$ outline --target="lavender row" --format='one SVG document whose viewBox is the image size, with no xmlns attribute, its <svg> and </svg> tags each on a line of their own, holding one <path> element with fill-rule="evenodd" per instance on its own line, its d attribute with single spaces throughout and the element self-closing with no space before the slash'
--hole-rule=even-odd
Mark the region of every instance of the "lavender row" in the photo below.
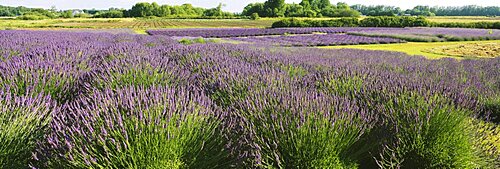
<svg viewBox="0 0 500 169">
<path fill-rule="evenodd" d="M 246 28 L 207 29 L 174 29 L 152 30 L 147 31 L 151 35 L 162 35 L 169 36 L 192 37 L 218 38 L 231 37 L 238 37 L 259 36 L 274 35 L 297 34 L 326 33 L 358 33 L 384 35 L 409 35 L 426 37 L 427 36 L 439 37 L 441 38 L 445 36 L 452 37 L 463 37 L 461 38 L 482 37 L 492 39 L 496 39 L 500 37 L 500 31 L 496 30 L 473 29 L 461 28 L 381 28 L 359 27 L 319 27 L 313 28 L 284 28 L 268 29 Z"/>
<path fill-rule="evenodd" d="M 148 30 L 148 34 L 153 35 L 160 35 L 180 37 L 198 37 L 211 38 L 234 37 L 258 36 L 271 35 L 282 35 L 287 33 L 292 34 L 305 34 L 310 33 L 306 30 L 281 29 L 272 29 L 244 28 L 228 28 L 224 29 L 181 29 L 159 30 Z"/>
<path fill-rule="evenodd" d="M 261 36 L 277 35 L 294 34 L 301 34 L 324 33 L 344 33 L 354 31 L 364 31 L 389 30 L 394 28 L 353 28 L 349 27 L 343 28 L 332 28 L 318 27 L 316 28 L 281 28 L 269 29 L 247 28 L 226 28 L 210 29 L 206 28 L 202 29 L 172 29 L 150 30 L 146 31 L 151 35 L 161 35 L 179 37 L 196 37 L 213 38 L 236 37 Z"/>
<path fill-rule="evenodd" d="M 315 35 L 293 36 L 284 36 L 262 37 L 258 37 L 236 38 L 232 38 L 229 40 L 234 40 L 255 43 L 259 44 L 261 43 L 268 44 L 272 44 L 284 46 L 326 46 L 347 45 L 370 44 L 379 44 L 398 43 L 402 43 L 406 41 L 398 39 L 392 38 L 372 37 L 360 36 L 341 34 L 327 34 L 325 35 Z"/>
<path fill-rule="evenodd" d="M 405 28 L 389 29 L 367 30 L 354 30 L 349 32 L 353 32 L 372 33 L 383 34 L 387 34 L 410 35 L 429 35 L 438 36 L 436 35 L 463 37 L 486 37 L 484 36 L 493 37 L 500 37 L 500 30 L 493 29 L 489 30 L 481 29 L 457 28 L 420 28 Z"/>
<path fill-rule="evenodd" d="M 353 31 L 349 32 L 350 34 L 363 36 L 378 37 L 388 37 L 401 39 L 409 41 L 420 42 L 431 42 L 454 41 L 462 41 L 485 40 L 493 40 L 500 39 L 500 31 L 493 29 L 489 30 L 479 29 L 457 28 L 400 28 L 393 30 L 386 30 L 364 31 Z"/>
</svg>

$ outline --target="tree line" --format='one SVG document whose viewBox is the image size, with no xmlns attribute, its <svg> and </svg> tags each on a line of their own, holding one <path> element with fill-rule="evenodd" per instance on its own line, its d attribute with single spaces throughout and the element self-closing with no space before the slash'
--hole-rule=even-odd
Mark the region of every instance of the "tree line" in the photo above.
<svg viewBox="0 0 500 169">
<path fill-rule="evenodd" d="M 235 15 L 230 12 L 226 12 L 222 10 L 223 5 L 221 4 L 214 8 L 207 9 L 199 7 L 195 7 L 190 4 L 186 4 L 175 6 L 163 5 L 159 5 L 155 2 L 151 3 L 144 2 L 138 3 L 133 6 L 130 10 L 124 10 L 122 14 L 126 17 L 145 17 L 154 16 L 158 17 L 179 16 L 196 16 L 219 17 L 230 17 Z"/>
<path fill-rule="evenodd" d="M 500 16 L 500 7 L 496 6 L 489 6 L 485 7 L 473 5 L 461 6 L 455 6 L 442 7 L 438 6 L 434 7 L 426 6 L 416 6 L 411 9 L 403 10 L 398 7 L 381 5 L 371 6 L 367 6 L 358 4 L 351 6 L 351 8 L 360 12 L 364 15 L 369 16 L 391 16 L 402 15 L 425 16 Z"/>
<path fill-rule="evenodd" d="M 431 22 L 430 22 L 423 17 L 417 17 L 403 16 L 399 17 L 391 16 L 379 16 L 375 17 L 369 17 L 362 19 L 357 18 L 353 17 L 346 17 L 338 19 L 324 20 L 298 19 L 294 18 L 286 19 L 272 23 L 272 28 L 287 27 L 424 27 L 431 26 Z"/>
<path fill-rule="evenodd" d="M 346 17 L 338 19 L 324 20 L 300 19 L 293 18 L 285 19 L 275 22 L 272 25 L 273 28 L 286 27 L 402 27 L 443 27 L 466 28 L 496 29 L 500 29 L 500 22 L 478 22 L 464 23 L 460 22 L 440 23 L 432 22 L 428 20 L 422 16 L 418 17 L 406 16 L 373 16 L 361 19 L 353 17 Z"/>
<path fill-rule="evenodd" d="M 195 7 L 191 4 L 173 5 L 175 6 L 165 5 L 160 5 L 155 2 L 152 3 L 143 2 L 134 4 L 130 9 L 111 8 L 107 10 L 78 10 L 78 13 L 73 10 L 61 10 L 59 11 L 54 8 L 49 10 L 40 8 L 14 7 L 0 6 L 0 16 L 9 17 L 17 17 L 21 19 L 32 20 L 39 19 L 60 18 L 83 17 L 108 18 L 139 17 L 178 17 L 195 18 L 199 17 L 214 18 L 226 18 L 235 17 L 235 13 L 227 12 L 222 10 L 223 4 L 220 4 L 216 7 L 207 9 L 199 7 Z"/>
<path fill-rule="evenodd" d="M 234 13 L 223 11 L 223 4 L 208 9 L 194 6 L 188 3 L 180 5 L 160 5 L 156 2 L 150 3 L 145 2 L 137 3 L 129 9 L 125 9 L 111 8 L 107 10 L 78 10 L 78 13 L 71 10 L 56 10 L 54 6 L 52 9 L 17 7 L 0 6 L 0 16 L 14 17 L 19 16 L 23 19 L 34 19 L 84 17 L 117 18 L 128 17 L 164 17 L 187 18 L 231 18 L 235 17 L 242 18 L 251 18 L 256 19 L 260 17 L 357 17 L 361 15 L 374 16 L 401 16 L 405 15 L 420 16 L 500 16 L 500 7 L 496 6 L 481 7 L 481 6 L 472 5 L 457 7 L 440 7 L 416 6 L 411 9 L 404 10 L 398 7 L 382 5 L 373 6 L 357 5 L 348 6 L 348 4 L 341 2 L 334 4 L 330 3 L 330 0 L 303 0 L 299 3 L 287 3 L 283 0 L 268 0 L 262 3 L 251 3 L 246 6 L 241 13 Z"/>
<path fill-rule="evenodd" d="M 252 3 L 246 6 L 241 14 L 241 15 L 246 16 L 256 15 L 264 17 L 356 17 L 362 14 L 355 10 L 351 9 L 351 7 L 345 3 L 340 2 L 335 5 L 331 4 L 329 0 L 303 0 L 298 4 L 294 3 L 290 4 L 285 3 L 284 0 L 269 0 L 263 3 Z"/>
</svg>

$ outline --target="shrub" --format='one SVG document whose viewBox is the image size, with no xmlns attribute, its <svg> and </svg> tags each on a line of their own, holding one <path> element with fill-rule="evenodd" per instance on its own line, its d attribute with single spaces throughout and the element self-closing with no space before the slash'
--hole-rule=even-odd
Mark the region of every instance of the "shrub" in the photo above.
<svg viewBox="0 0 500 169">
<path fill-rule="evenodd" d="M 184 38 L 178 41 L 178 42 L 182 44 L 187 45 L 193 44 L 193 43 L 190 39 Z"/>
<path fill-rule="evenodd" d="M 32 155 L 35 151 L 37 144 L 41 142 L 48 129 L 48 125 L 51 119 L 52 105 L 49 98 L 40 96 L 36 97 L 22 96 L 21 97 L 15 96 L 11 93 L 6 93 L 0 92 L 0 168 L 29 168 L 29 163 L 33 160 Z"/>
<path fill-rule="evenodd" d="M 194 43 L 203 44 L 208 42 L 203 38 L 196 38 L 192 39 L 184 38 L 178 41 L 178 42 L 182 44 L 187 45 L 196 44 Z"/>
<path fill-rule="evenodd" d="M 50 19 L 46 16 L 42 15 L 24 15 L 17 17 L 17 19 L 22 20 L 37 20 Z"/>
<path fill-rule="evenodd" d="M 416 17 L 409 17 L 405 16 L 403 17 L 383 16 L 378 16 L 376 17 L 369 17 L 364 19 L 360 21 L 360 26 L 365 27 L 423 27 L 430 26 L 428 21 L 423 17 L 419 17 L 415 18 Z"/>
<path fill-rule="evenodd" d="M 469 121 L 470 113 L 468 110 L 457 108 L 442 97 L 436 95 L 425 98 L 414 94 L 404 94 L 384 104 L 387 110 L 392 110 L 387 112 L 386 117 L 389 121 L 388 126 L 393 127 L 390 133 L 394 133 L 392 140 L 392 144 L 388 144 L 383 150 L 377 164 L 382 168 L 399 167 L 422 168 L 480 168 L 484 165 L 483 160 L 479 158 L 478 153 L 474 147 L 473 130 Z"/>
<path fill-rule="evenodd" d="M 220 132 L 220 114 L 215 114 L 220 112 L 214 109 L 210 102 L 203 96 L 190 94 L 187 90 L 177 89 L 171 89 L 163 87 L 145 89 L 132 87 L 128 88 L 94 93 L 91 97 L 79 100 L 76 105 L 68 107 L 68 113 L 55 120 L 54 125 L 63 126 L 54 131 L 54 136 L 50 139 L 62 140 L 52 148 L 59 157 L 51 159 L 51 164 L 57 164 L 56 168 L 74 167 L 111 168 L 213 168 L 221 167 L 225 168 L 232 162 L 227 158 L 229 154 L 225 151 L 224 133 Z M 79 118 L 74 122 L 72 118 Z"/>
<path fill-rule="evenodd" d="M 196 38 L 192 40 L 194 43 L 200 43 L 201 44 L 206 43 L 205 39 L 203 38 Z"/>
<path fill-rule="evenodd" d="M 431 26 L 436 27 L 440 27 L 459 28 L 469 28 L 486 29 L 500 29 L 500 22 L 474 22 L 468 23 L 456 22 L 452 22 L 440 23 L 434 22 L 430 24 L 432 25 Z"/>
<path fill-rule="evenodd" d="M 256 20 L 260 19 L 260 18 L 258 14 L 259 13 L 252 13 L 252 15 L 250 17 L 251 20 Z"/>
<path fill-rule="evenodd" d="M 359 26 L 364 27 L 425 27 L 430 26 L 430 22 L 423 17 L 406 17 L 384 16 L 379 16 L 375 17 L 369 17 L 364 19 L 360 21 L 357 17 L 346 17 L 338 19 L 326 20 L 306 20 L 290 19 L 286 19 L 273 23 L 272 27 L 355 27 Z"/>
<path fill-rule="evenodd" d="M 124 16 L 123 11 L 113 10 L 111 11 L 100 13 L 94 16 L 96 18 L 123 18 Z"/>
<path fill-rule="evenodd" d="M 342 98 L 332 97 L 318 93 L 309 93 L 296 91 L 292 92 L 283 91 L 283 89 L 265 89 L 258 91 L 251 91 L 244 103 L 238 106 L 242 108 L 239 110 L 248 121 L 248 129 L 253 132 L 254 139 L 257 150 L 257 166 L 266 168 L 355 168 L 358 164 L 357 155 L 365 153 L 366 149 L 354 145 L 361 141 L 360 139 L 369 129 L 372 124 L 369 117 L 359 108 L 354 105 L 348 105 L 349 100 Z"/>
<path fill-rule="evenodd" d="M 78 95 L 78 79 L 76 78 L 80 72 L 78 72 L 71 70 L 63 70 L 68 67 L 63 68 L 58 66 L 46 66 L 43 61 L 23 60 L 22 62 L 30 64 L 20 66 L 15 62 L 0 66 L 2 68 L 9 70 L 0 73 L 4 77 L 0 77 L 0 90 L 8 91 L 17 96 L 25 96 L 34 94 L 36 95 L 41 94 L 51 96 L 52 99 L 57 101 L 60 103 L 64 103 L 73 99 Z"/>
<path fill-rule="evenodd" d="M 344 18 L 328 20 L 307 20 L 293 19 L 295 18 L 289 19 L 285 19 L 280 21 L 274 22 L 272 26 L 273 28 L 286 27 L 355 27 L 359 25 L 359 21 L 358 18 L 352 17 L 344 17 Z"/>
</svg>

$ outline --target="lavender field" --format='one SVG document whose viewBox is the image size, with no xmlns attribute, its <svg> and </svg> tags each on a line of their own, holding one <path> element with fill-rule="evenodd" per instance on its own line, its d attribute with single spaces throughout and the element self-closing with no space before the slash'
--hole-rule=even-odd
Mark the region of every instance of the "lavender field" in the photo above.
<svg viewBox="0 0 500 169">
<path fill-rule="evenodd" d="M 421 168 L 500 168 L 499 122 L 500 118 L 500 58 L 460 60 L 450 59 L 429 60 L 420 56 L 410 56 L 395 52 L 346 49 L 286 48 L 262 45 L 214 43 L 184 45 L 170 38 L 174 36 L 185 36 L 187 30 L 149 32 L 155 36 L 89 32 L 26 31 L 0 31 L 0 168 Z M 344 43 L 383 43 L 404 42 L 400 39 L 333 34 L 347 31 L 337 28 L 300 28 L 283 31 L 239 30 L 233 33 L 193 31 L 192 35 L 204 37 L 235 37 L 240 33 L 249 36 L 295 34 L 318 32 L 331 33 L 324 35 L 265 37 L 250 37 L 245 40 L 255 40 L 301 46 Z M 358 28 L 377 30 L 384 28 Z"/>
<path fill-rule="evenodd" d="M 230 38 L 230 40 L 240 41 L 252 43 L 257 44 L 264 44 L 286 46 L 326 46 L 347 45 L 370 44 L 380 44 L 399 43 L 403 43 L 406 41 L 394 38 L 374 37 L 361 36 L 342 34 L 327 34 L 325 35 L 315 35 L 293 36 L 283 36 L 261 37 L 254 37 L 234 38 Z"/>
<path fill-rule="evenodd" d="M 451 28 L 421 28 L 417 27 L 411 28 L 363 27 L 310 27 L 308 28 L 281 28 L 267 29 L 247 28 L 201 29 L 169 29 L 147 30 L 148 34 L 153 35 L 162 35 L 172 37 L 191 37 L 214 38 L 225 38 L 231 40 L 235 40 L 247 42 L 258 43 L 264 42 L 269 43 L 287 46 L 287 45 L 298 46 L 316 46 L 335 45 L 358 44 L 387 43 L 392 43 L 409 41 L 414 42 L 433 42 L 456 41 L 496 40 L 500 38 L 500 30 L 494 29 L 489 30 L 485 29 Z M 335 39 L 342 36 L 334 36 L 344 34 L 354 35 L 345 40 L 349 43 L 343 43 Z M 353 38 L 357 36 L 362 36 L 360 40 L 350 41 L 349 38 Z M 298 35 L 313 35 L 315 36 L 295 36 Z"/>
</svg>

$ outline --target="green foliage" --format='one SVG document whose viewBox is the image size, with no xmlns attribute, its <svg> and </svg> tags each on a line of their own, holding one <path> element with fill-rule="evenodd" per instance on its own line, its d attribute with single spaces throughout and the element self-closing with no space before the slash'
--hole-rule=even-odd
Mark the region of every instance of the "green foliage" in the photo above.
<svg viewBox="0 0 500 169">
<path fill-rule="evenodd" d="M 76 18 L 90 18 L 93 16 L 87 13 L 78 13 L 73 16 Z"/>
<path fill-rule="evenodd" d="M 22 20 L 38 20 L 49 19 L 49 18 L 43 15 L 25 15 L 17 17 L 17 19 Z"/>
<path fill-rule="evenodd" d="M 398 7 L 381 5 L 371 6 L 367 6 L 358 4 L 356 5 L 351 6 L 351 8 L 360 12 L 364 15 L 369 16 L 394 16 L 403 14 L 403 11 Z"/>
<path fill-rule="evenodd" d="M 124 17 L 152 17 L 150 16 L 163 17 L 209 17 L 222 18 L 231 17 L 235 16 L 231 13 L 222 11 L 222 4 L 219 4 L 216 8 L 206 9 L 198 7 L 194 7 L 190 4 L 184 4 L 176 6 L 162 5 L 161 6 L 154 2 L 150 4 L 150 3 L 146 2 L 142 2 L 134 5 L 131 9 L 124 12 Z"/>
<path fill-rule="evenodd" d="M 484 121 L 475 119 L 472 122 L 474 128 L 475 134 L 475 140 L 481 140 L 474 143 L 477 148 L 484 153 L 482 158 L 487 159 L 491 159 L 490 164 L 496 166 L 496 168 L 500 167 L 500 126 L 494 123 Z"/>
<path fill-rule="evenodd" d="M 500 14 L 500 7 L 496 6 L 489 6 L 485 7 L 473 5 L 459 6 L 438 6 L 434 7 L 424 6 L 418 5 L 420 6 L 416 6 L 412 9 L 408 9 L 403 13 L 408 14 L 416 16 L 499 16 Z"/>
<path fill-rule="evenodd" d="M 384 148 L 378 161 L 379 166 L 383 168 L 454 168 L 480 168 L 485 164 L 483 160 L 478 157 L 479 152 L 475 150 L 474 145 L 473 131 L 469 119 L 470 111 L 458 108 L 449 103 L 449 101 L 442 97 L 437 95 L 429 97 L 427 101 L 424 97 L 413 94 L 403 94 L 390 100 L 383 104 L 389 110 L 393 110 L 392 113 L 385 117 L 388 121 L 388 127 L 393 126 L 393 130 L 388 133 L 394 133 L 393 138 L 393 144 L 389 144 Z"/>
<path fill-rule="evenodd" d="M 198 38 L 192 39 L 184 38 L 178 41 L 178 42 L 182 44 L 187 45 L 196 44 L 194 43 L 203 44 L 208 42 L 203 38 Z M 207 41 L 209 42 L 213 42 L 212 39 L 211 41 Z"/>
<path fill-rule="evenodd" d="M 219 121 L 207 115 L 203 115 L 199 114 L 200 109 L 195 109 L 187 114 L 180 114 L 180 110 L 183 105 L 177 105 L 179 109 L 169 113 L 168 117 L 165 117 L 165 105 L 159 105 L 155 107 L 151 107 L 146 110 L 138 110 L 144 117 L 129 115 L 126 110 L 122 110 L 118 107 L 110 107 L 110 112 L 98 112 L 98 110 L 91 113 L 99 117 L 91 124 L 96 131 L 106 131 L 106 139 L 98 139 L 94 141 L 90 141 L 82 135 L 78 137 L 74 137 L 73 140 L 75 150 L 66 155 L 73 158 L 67 166 L 82 168 L 184 168 L 190 168 L 221 167 L 224 160 L 228 155 L 224 150 L 224 143 L 222 138 L 222 133 L 218 133 Z M 110 116 L 103 113 L 109 114 L 114 113 L 123 121 L 105 121 L 103 116 Z M 93 138 L 102 138 L 102 132 L 87 133 Z M 80 149 L 92 152 L 91 154 L 83 154 Z M 108 126 L 111 122 L 115 126 Z M 145 119 L 154 119 L 152 122 Z"/>
<path fill-rule="evenodd" d="M 364 19 L 360 21 L 360 26 L 365 27 L 426 27 L 430 26 L 430 23 L 423 17 L 394 17 L 380 16 L 378 17 L 369 17 Z"/>
<path fill-rule="evenodd" d="M 73 15 L 73 11 L 71 10 L 67 10 L 63 12 L 60 14 L 60 17 L 65 18 L 73 18 L 74 16 Z"/>
<path fill-rule="evenodd" d="M 246 6 L 241 14 L 245 16 L 250 16 L 254 13 L 256 13 L 260 16 L 267 17 L 356 17 L 360 16 L 360 13 L 352 9 L 344 3 L 338 3 L 336 6 L 331 4 L 329 0 L 317 0 L 309 1 L 305 0 L 298 4 L 286 4 L 283 2 L 273 0 L 271 1 L 267 1 L 264 3 L 252 3 Z"/>
<path fill-rule="evenodd" d="M 287 106 L 294 106 L 294 102 L 288 105 L 280 103 L 280 97 L 276 98 L 272 96 L 266 97 L 265 104 L 263 108 L 255 110 L 251 108 L 247 110 L 242 109 L 242 113 L 249 121 L 248 129 L 255 132 L 256 142 L 262 162 L 259 167 L 266 168 L 357 168 L 356 160 L 357 153 L 352 153 L 361 147 L 352 146 L 357 143 L 365 128 L 368 124 L 353 113 L 333 108 L 331 112 L 326 112 L 319 110 L 313 108 L 322 107 L 315 104 L 327 104 L 310 98 L 310 104 L 302 105 L 299 110 Z M 247 103 L 252 105 L 254 104 L 252 99 L 248 99 Z M 264 95 L 269 94 L 266 91 Z"/>
<path fill-rule="evenodd" d="M 44 135 L 47 131 L 50 120 L 50 110 L 47 104 L 35 102 L 29 103 L 30 98 L 32 102 L 34 98 L 24 97 L 13 97 L 9 94 L 3 95 L 2 93 L 0 100 L 0 168 L 28 168 L 30 160 L 32 160 L 32 153 L 34 152 L 38 142 L 42 140 Z"/>
<path fill-rule="evenodd" d="M 344 78 L 346 77 L 335 78 L 333 77 L 327 79 L 323 82 L 322 83 L 318 83 L 316 87 L 319 89 L 335 95 L 344 96 L 354 97 L 356 93 L 361 92 L 361 91 L 363 84 L 363 80 L 361 77 L 353 76 L 353 77 Z"/>
<path fill-rule="evenodd" d="M 167 86 L 174 85 L 175 81 L 175 76 L 168 72 L 162 71 L 156 68 L 146 65 L 143 66 L 133 67 L 124 71 L 112 71 L 108 72 L 108 79 L 100 79 L 96 84 L 100 89 L 104 89 L 107 87 L 113 89 L 117 89 L 122 88 L 128 86 L 133 86 L 137 87 L 140 86 L 146 87 L 157 86 Z"/>
<path fill-rule="evenodd" d="M 291 78 L 298 77 L 299 77 L 299 78 L 304 76 L 308 73 L 307 70 L 299 66 L 289 65 L 284 65 L 282 66 L 282 70 L 283 70 L 288 73 L 288 74 Z"/>
<path fill-rule="evenodd" d="M 124 15 L 123 11 L 115 10 L 110 10 L 112 11 L 103 12 L 99 13 L 93 16 L 96 18 L 123 18 L 124 16 Z"/>
<path fill-rule="evenodd" d="M 251 20 L 256 20 L 260 19 L 260 17 L 258 13 L 252 13 L 252 15 L 250 17 Z"/>
<path fill-rule="evenodd" d="M 344 18 L 328 20 L 302 20 L 293 18 L 289 19 L 284 19 L 273 23 L 272 27 L 274 28 L 285 27 L 355 27 L 359 26 L 359 22 L 358 18 L 352 17 L 346 17 Z"/>
<path fill-rule="evenodd" d="M 55 71 L 50 69 L 39 69 L 34 73 L 29 71 L 25 69 L 20 69 L 17 74 L 11 78 L 4 78 L 0 77 L 0 83 L 4 86 L 0 86 L 0 90 L 4 90 L 8 89 L 11 94 L 18 96 L 26 96 L 34 94 L 36 95 L 41 94 L 48 96 L 51 96 L 51 98 L 61 103 L 74 99 L 76 94 L 74 86 L 76 82 L 76 79 L 70 75 L 66 74 L 59 74 Z"/>
<path fill-rule="evenodd" d="M 218 3 L 220 4 L 215 8 L 207 9 L 203 12 L 203 16 L 207 17 L 222 18 L 231 17 L 235 15 L 229 12 L 224 12 L 222 9 L 223 5 L 222 3 Z"/>
<path fill-rule="evenodd" d="M 430 24 L 432 25 L 431 26 L 437 27 L 441 27 L 460 28 L 471 28 L 488 29 L 500 29 L 500 22 L 472 22 L 468 23 L 456 22 L 447 22 L 439 23 L 435 22 Z"/>
<path fill-rule="evenodd" d="M 430 22 L 423 17 L 394 17 L 380 16 L 378 17 L 369 17 L 362 20 L 361 21 L 354 17 L 347 17 L 338 19 L 326 20 L 306 20 L 292 19 L 286 19 L 273 23 L 273 27 L 355 27 L 359 26 L 364 27 L 425 27 L 430 26 Z"/>
<path fill-rule="evenodd" d="M 184 38 L 178 41 L 178 42 L 185 45 L 189 45 L 193 43 L 190 39 Z"/>
<path fill-rule="evenodd" d="M 284 16 L 285 5 L 286 5 L 284 0 L 267 0 L 264 4 L 264 10 L 265 10 L 267 14 L 266 16 L 271 17 L 275 17 Z"/>
<path fill-rule="evenodd" d="M 491 119 L 493 122 L 500 123 L 500 96 L 495 97 L 489 98 L 484 101 L 484 106 L 483 110 L 485 114 L 489 114 L 489 116 L 493 119 Z"/>
<path fill-rule="evenodd" d="M 306 117 L 306 120 L 301 125 L 298 119 L 290 120 L 297 117 L 287 110 L 281 110 L 269 109 L 262 112 L 251 112 L 257 116 L 266 116 L 269 121 L 262 121 L 251 118 L 256 131 L 258 131 L 257 141 L 264 140 L 270 141 L 273 140 L 279 144 L 275 147 L 261 142 L 263 154 L 263 168 L 293 168 L 291 167 L 303 168 L 313 167 L 318 168 L 356 168 L 357 164 L 342 155 L 356 142 L 360 129 L 349 120 L 345 119 L 339 119 L 335 120 L 325 117 L 321 113 L 327 112 L 314 112 Z M 292 121 L 285 126 L 280 126 L 279 122 L 284 121 Z M 279 114 L 276 120 L 270 116 L 275 113 Z M 279 130 L 283 127 L 283 131 Z"/>
</svg>

